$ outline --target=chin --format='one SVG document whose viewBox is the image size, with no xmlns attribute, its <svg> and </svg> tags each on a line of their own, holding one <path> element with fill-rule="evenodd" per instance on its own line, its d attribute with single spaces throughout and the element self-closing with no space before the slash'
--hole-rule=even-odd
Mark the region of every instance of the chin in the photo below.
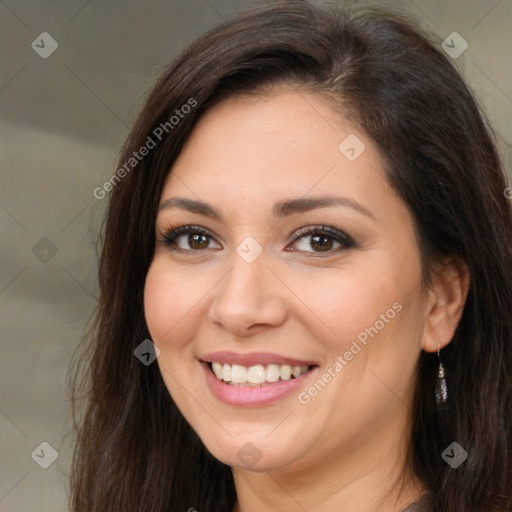
<svg viewBox="0 0 512 512">
<path fill-rule="evenodd" d="M 287 439 L 277 436 L 273 439 L 268 439 L 268 428 L 264 434 L 255 433 L 230 437 L 227 433 L 222 438 L 200 437 L 207 450 L 218 460 L 234 468 L 239 468 L 256 472 L 274 471 L 288 465 L 292 465 L 300 454 L 295 452 L 297 445 L 289 436 Z"/>
</svg>

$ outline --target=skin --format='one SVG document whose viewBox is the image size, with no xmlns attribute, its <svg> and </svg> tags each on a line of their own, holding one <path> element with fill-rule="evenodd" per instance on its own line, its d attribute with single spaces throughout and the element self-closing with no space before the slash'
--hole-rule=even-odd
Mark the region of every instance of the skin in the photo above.
<svg viewBox="0 0 512 512">
<path fill-rule="evenodd" d="M 157 360 L 167 388 L 181 411 L 213 456 L 232 467 L 238 497 L 235 512 L 311 510 L 400 511 L 423 494 L 424 487 L 407 465 L 408 447 L 416 364 L 421 350 L 433 352 L 450 342 L 461 315 L 469 284 L 468 271 L 459 263 L 448 259 L 438 270 L 428 290 L 422 285 L 419 249 L 410 212 L 386 181 L 383 159 L 374 142 L 357 126 L 333 110 L 325 100 L 310 94 L 281 89 L 255 97 L 227 98 L 205 114 L 199 121 L 166 179 L 160 202 L 175 196 L 201 200 L 220 210 L 222 221 L 176 208 L 161 209 L 158 213 L 156 251 L 145 282 L 145 315 L 152 339 L 162 352 Z M 270 406 L 236 407 L 220 402 L 206 386 L 198 355 L 227 349 L 238 353 L 271 352 L 319 363 L 317 373 L 300 391 L 307 390 L 351 345 L 352 341 L 398 302 L 401 309 L 308 404 L 299 403 L 296 392 Z M 278 220 L 271 212 L 275 203 L 292 198 L 329 195 L 348 197 L 371 211 L 372 217 L 348 207 L 335 206 L 300 212 Z M 319 249 L 312 236 L 293 242 L 291 237 L 300 227 L 331 226 L 353 237 L 356 246 L 341 249 L 334 240 L 330 252 Z M 160 243 L 168 228 L 189 224 L 202 226 L 212 232 L 212 237 L 188 244 L 186 234 L 179 239 L 180 253 Z M 367 147 L 356 160 L 350 162 L 337 148 L 349 134 L 355 134 Z M 249 264 L 236 253 L 237 246 L 249 235 L 264 249 L 262 255 Z M 244 467 L 236 453 L 250 441 L 262 456 L 253 468 Z"/>
</svg>

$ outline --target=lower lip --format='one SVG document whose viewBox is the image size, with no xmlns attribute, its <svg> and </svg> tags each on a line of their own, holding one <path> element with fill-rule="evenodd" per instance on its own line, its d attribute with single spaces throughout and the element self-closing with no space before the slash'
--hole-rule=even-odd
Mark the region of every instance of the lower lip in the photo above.
<svg viewBox="0 0 512 512">
<path fill-rule="evenodd" d="M 205 374 L 206 381 L 210 389 L 216 398 L 225 403 L 235 406 L 264 406 L 278 401 L 291 394 L 304 384 L 305 381 L 315 372 L 316 368 L 296 378 L 285 381 L 280 380 L 274 383 L 264 385 L 259 387 L 255 386 L 230 385 L 220 380 L 215 376 L 207 363 L 201 361 L 201 365 Z"/>
</svg>

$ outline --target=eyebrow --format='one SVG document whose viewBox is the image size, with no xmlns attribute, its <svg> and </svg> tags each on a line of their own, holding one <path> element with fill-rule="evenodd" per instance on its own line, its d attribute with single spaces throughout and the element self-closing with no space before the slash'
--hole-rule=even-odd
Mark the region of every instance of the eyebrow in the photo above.
<svg viewBox="0 0 512 512">
<path fill-rule="evenodd" d="M 352 209 L 362 214 L 375 220 L 375 215 L 366 207 L 351 198 L 326 195 L 315 197 L 303 197 L 281 201 L 275 204 L 272 209 L 274 217 L 282 218 L 307 211 L 315 209 L 336 206 L 340 206 Z M 159 211 L 174 208 L 195 213 L 216 219 L 222 221 L 222 216 L 219 210 L 208 204 L 202 201 L 181 197 L 172 197 L 162 202 L 159 207 Z"/>
</svg>

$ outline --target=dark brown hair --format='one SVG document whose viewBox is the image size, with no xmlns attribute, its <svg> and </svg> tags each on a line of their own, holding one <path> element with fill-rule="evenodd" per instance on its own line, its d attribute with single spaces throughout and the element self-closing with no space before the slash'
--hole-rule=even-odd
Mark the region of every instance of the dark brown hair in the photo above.
<svg viewBox="0 0 512 512">
<path fill-rule="evenodd" d="M 236 498 L 231 469 L 211 456 L 173 403 L 156 364 L 144 366 L 132 352 L 149 334 L 144 318 L 143 289 L 155 247 L 155 219 L 164 180 L 201 114 L 226 95 L 259 93 L 281 84 L 322 95 L 353 120 L 376 142 L 385 159 L 388 178 L 411 212 L 415 222 L 426 284 L 434 263 L 444 256 L 456 256 L 465 262 L 472 278 L 464 312 L 452 342 L 442 352 L 453 406 L 451 430 L 438 433 L 434 403 L 434 379 L 437 368 L 437 355 L 422 353 L 418 363 L 411 456 L 415 472 L 431 491 L 436 512 L 495 512 L 512 510 L 511 424 L 512 392 L 512 209 L 504 194 L 506 183 L 493 138 L 470 91 L 438 45 L 430 43 L 417 27 L 399 16 L 375 10 L 342 11 L 316 7 L 305 1 L 287 1 L 253 9 L 205 33 L 171 64 L 154 86 L 125 144 L 119 162 L 119 168 L 146 143 L 148 138 L 184 104 L 197 104 L 175 124 L 167 125 L 167 135 L 112 188 L 99 269 L 100 298 L 94 322 L 84 341 L 86 349 L 73 387 L 77 436 L 71 483 L 71 507 L 74 512 L 164 512 L 194 508 L 201 512 L 230 512 Z M 469 454 L 467 461 L 454 471 L 441 457 L 447 439 L 459 442 Z"/>
</svg>

